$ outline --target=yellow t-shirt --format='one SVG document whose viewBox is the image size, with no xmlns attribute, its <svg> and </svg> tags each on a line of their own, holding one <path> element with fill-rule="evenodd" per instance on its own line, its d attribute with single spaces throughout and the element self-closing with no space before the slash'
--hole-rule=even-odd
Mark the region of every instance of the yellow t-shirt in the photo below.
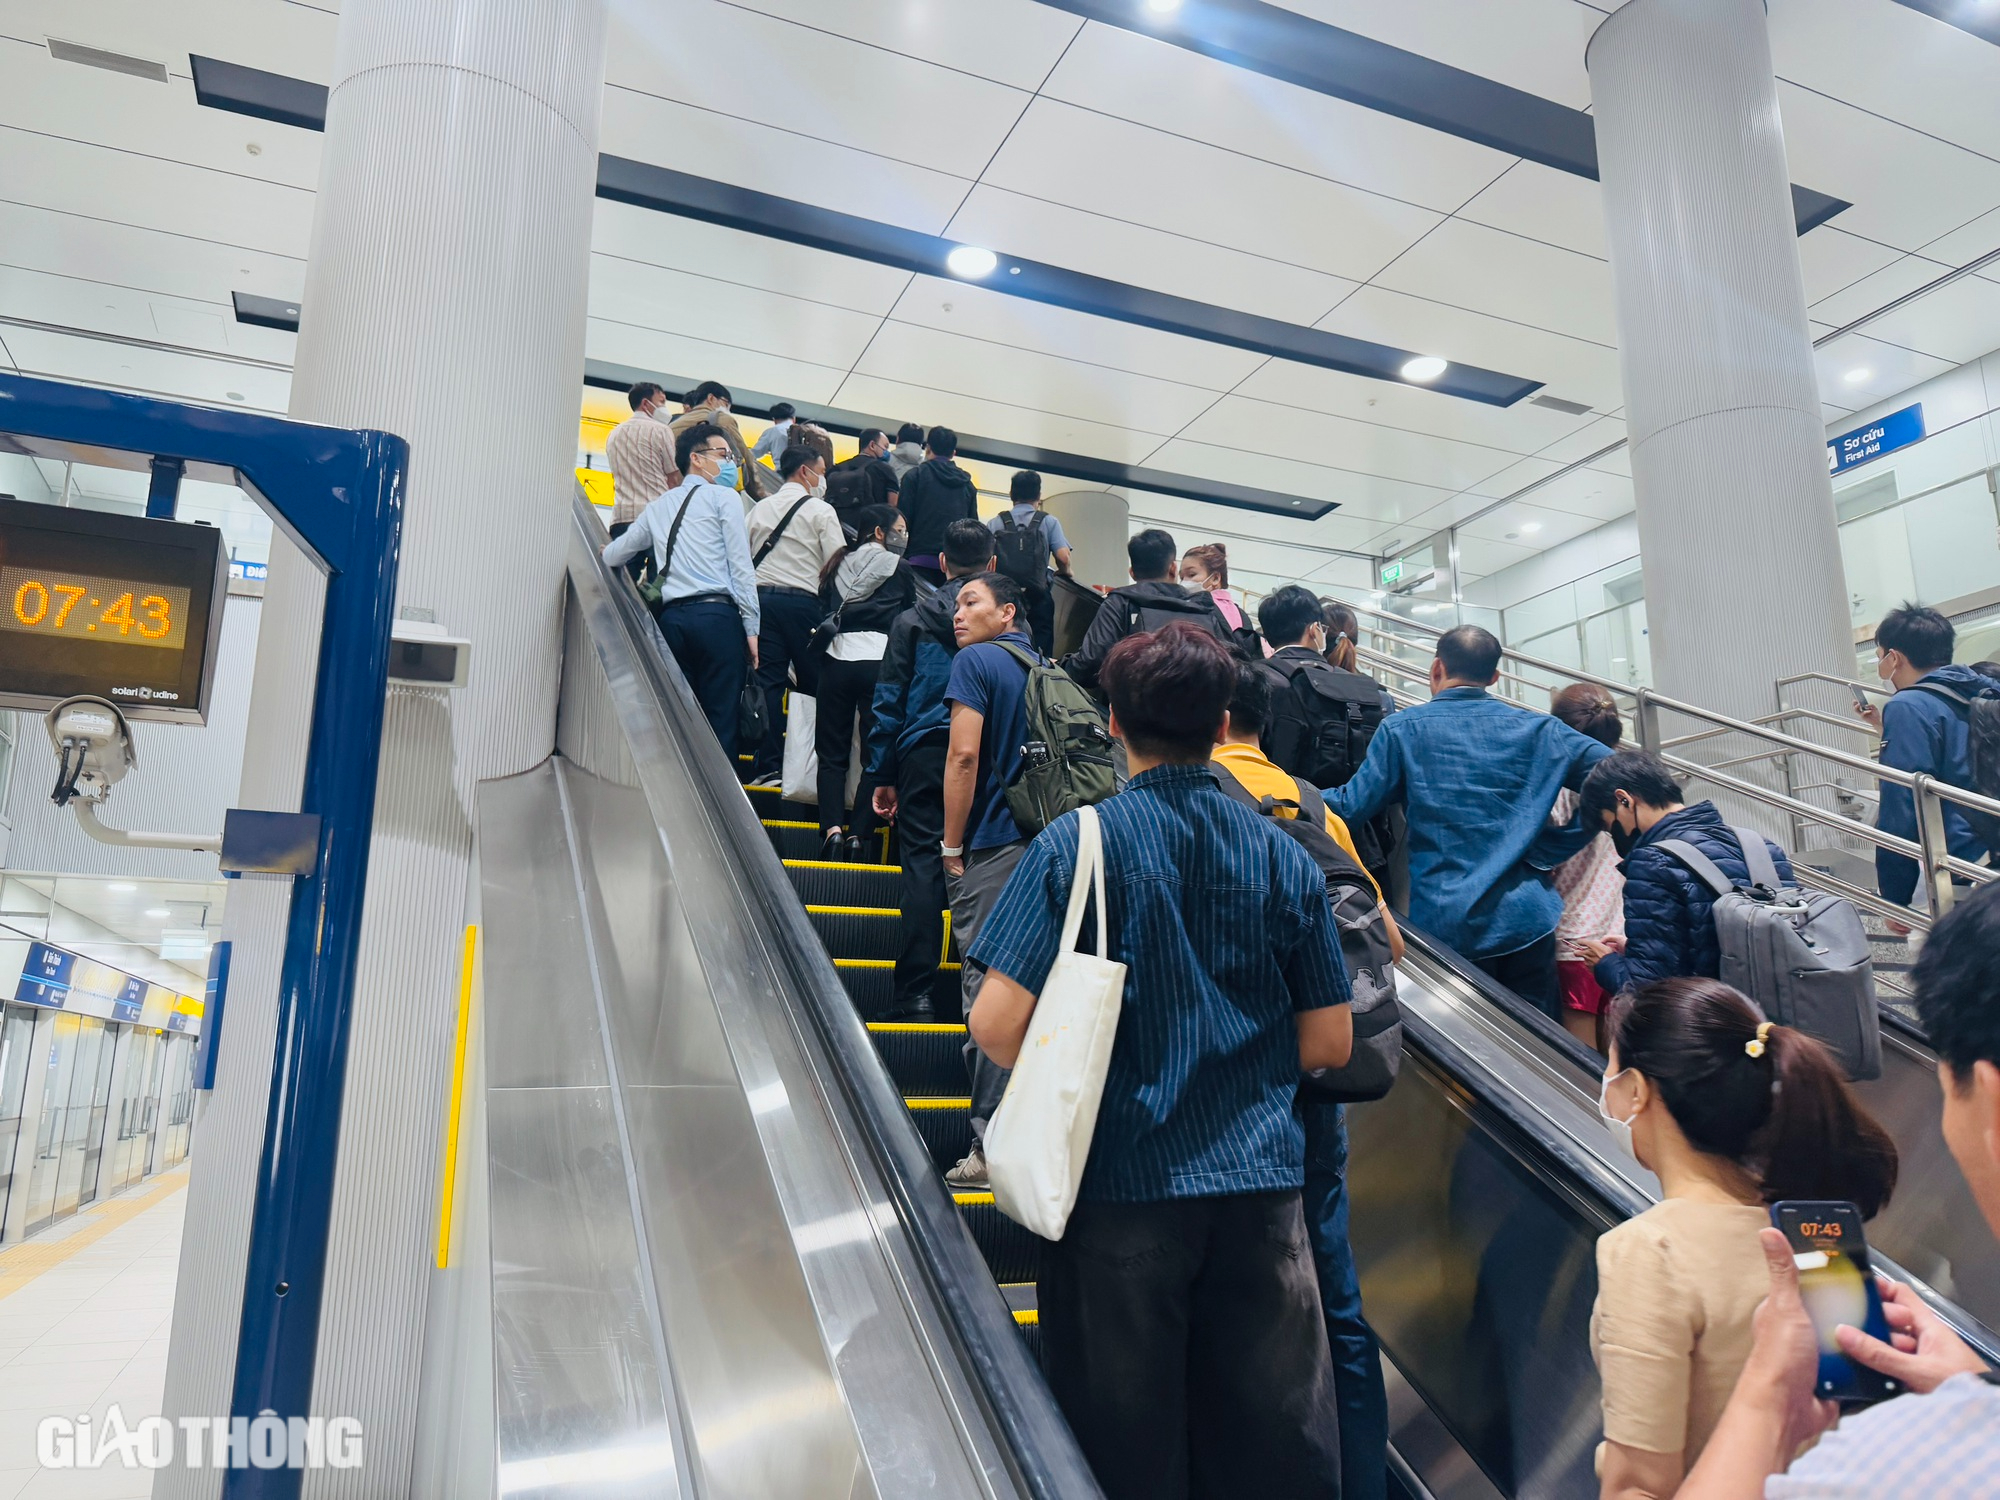
<svg viewBox="0 0 2000 1500">
<path fill-rule="evenodd" d="M 1256 798 L 1267 796 L 1297 800 L 1298 782 L 1266 757 L 1258 746 L 1240 743 L 1225 743 L 1216 746 L 1212 754 L 1212 763 L 1230 774 Z M 1326 831 L 1359 867 L 1361 862 L 1345 823 L 1328 807 L 1326 814 Z M 1278 816 L 1297 816 L 1291 809 L 1278 809 Z M 1379 900 L 1381 893 L 1371 874 L 1370 879 Z"/>
<path fill-rule="evenodd" d="M 1757 1232 L 1771 1223 L 1763 1207 L 1668 1199 L 1601 1236 L 1597 1244 L 1599 1288 L 1591 1326 L 1592 1349 L 1602 1380 L 1605 1439 L 1648 1452 L 1679 1453 L 1690 1470 L 1713 1432 L 1751 1349 L 1753 1312 L 1768 1292 L 1769 1278 Z"/>
</svg>

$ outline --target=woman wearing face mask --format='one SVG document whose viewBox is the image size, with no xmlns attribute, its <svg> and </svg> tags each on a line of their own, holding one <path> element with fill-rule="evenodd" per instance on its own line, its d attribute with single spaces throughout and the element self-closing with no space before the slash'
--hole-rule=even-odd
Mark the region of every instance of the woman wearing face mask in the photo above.
<svg viewBox="0 0 2000 1500">
<path fill-rule="evenodd" d="M 895 507 L 870 505 L 858 512 L 857 531 L 861 539 L 838 563 L 821 598 L 838 625 L 818 670 L 817 723 L 818 799 L 823 859 L 872 862 L 879 851 L 872 847 L 879 821 L 872 807 L 874 783 L 864 771 L 854 797 L 852 822 L 843 824 L 846 781 L 857 720 L 864 747 L 872 727 L 872 699 L 892 620 L 915 600 L 915 579 L 902 559 L 908 542 L 907 524 Z"/>
<path fill-rule="evenodd" d="M 1716 897 L 1712 887 L 1663 845 L 1669 841 L 1685 842 L 1707 857 L 1732 882 L 1749 885 L 1750 877 L 1738 835 L 1709 800 L 1686 806 L 1670 769 L 1655 757 L 1639 751 L 1620 751 L 1597 763 L 1586 778 L 1580 794 L 1584 824 L 1605 828 L 1623 861 L 1625 948 L 1617 953 L 1604 941 L 1579 940 L 1577 953 L 1592 962 L 1595 981 L 1610 994 L 1644 983 L 1677 976 L 1719 977 L 1720 953 L 1711 912 Z M 1782 883 L 1795 882 L 1788 856 L 1776 843 L 1764 840 Z"/>
<path fill-rule="evenodd" d="M 1825 1048 L 1797 1031 L 1768 1023 L 1746 997 L 1715 980 L 1675 979 L 1647 985 L 1614 1005 L 1600 1111 L 1620 1143 L 1661 1179 L 1662 1202 L 1604 1235 L 1597 1246 L 1599 1287 L 1590 1336 L 1602 1383 L 1605 1443 L 1599 1453 L 1602 1500 L 1671 1496 L 1706 1445 L 1751 1348 L 1753 1315 L 1770 1288 L 1758 1232 L 1770 1224 L 1766 1205 L 1784 1199 L 1852 1200 L 1868 1218 L 1886 1204 L 1897 1178 L 1897 1151 L 1885 1130 L 1860 1107 Z"/>
<path fill-rule="evenodd" d="M 1625 944 L 1619 852 L 1608 835 L 1599 833 L 1584 849 L 1551 871 L 1551 881 L 1565 902 L 1557 930 L 1557 970 L 1564 1003 L 1562 1022 L 1574 1036 L 1599 1052 L 1605 1047 L 1601 1032 L 1607 994 L 1593 976 L 1592 966 L 1604 953 L 1621 950 Z M 1616 704 L 1605 688 L 1578 682 L 1553 695 L 1551 713 L 1575 730 L 1616 750 L 1622 736 L 1622 722 Z M 1567 826 L 1575 815 L 1580 795 L 1565 789 L 1558 793 L 1549 821 L 1558 828 Z"/>
</svg>

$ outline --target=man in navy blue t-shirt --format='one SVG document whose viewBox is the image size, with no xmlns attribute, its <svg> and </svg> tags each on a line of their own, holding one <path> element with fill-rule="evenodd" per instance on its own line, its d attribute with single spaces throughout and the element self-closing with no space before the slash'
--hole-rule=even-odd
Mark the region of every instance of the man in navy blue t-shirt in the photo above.
<svg viewBox="0 0 2000 1500">
<path fill-rule="evenodd" d="M 944 825 L 941 851 L 950 899 L 952 926 L 962 954 L 969 951 L 983 921 L 1022 856 L 1026 843 L 1007 806 L 1004 791 L 1020 770 L 1026 731 L 1025 692 L 1028 670 L 1008 646 L 1038 658 L 1023 625 L 1023 592 L 1016 580 L 991 571 L 968 579 L 960 587 L 953 626 L 959 648 L 944 695 L 951 715 L 944 783 Z M 1008 1076 L 967 1040 L 965 1050 L 970 1077 L 973 1142 L 969 1154 L 946 1175 L 954 1188 L 985 1188 L 987 1181 L 983 1144 L 987 1121 L 1003 1095 Z M 968 1015 L 985 973 L 981 967 L 966 960 L 962 973 L 962 1008 Z"/>
</svg>

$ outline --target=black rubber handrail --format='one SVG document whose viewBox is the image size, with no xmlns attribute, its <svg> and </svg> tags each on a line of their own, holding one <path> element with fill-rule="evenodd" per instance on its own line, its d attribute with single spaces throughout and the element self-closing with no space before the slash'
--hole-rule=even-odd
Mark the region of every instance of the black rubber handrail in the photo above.
<svg viewBox="0 0 2000 1500">
<path fill-rule="evenodd" d="M 578 496 L 573 517 L 597 575 L 617 612 L 726 852 L 730 856 L 800 1011 L 809 1018 L 863 1139 L 860 1143 L 881 1176 L 1001 1449 L 1022 1489 L 1037 1500 L 1100 1500 L 1102 1492 L 1054 1400 L 900 1095 L 732 768 L 628 577 L 601 562 L 602 528 L 593 506 Z"/>
</svg>

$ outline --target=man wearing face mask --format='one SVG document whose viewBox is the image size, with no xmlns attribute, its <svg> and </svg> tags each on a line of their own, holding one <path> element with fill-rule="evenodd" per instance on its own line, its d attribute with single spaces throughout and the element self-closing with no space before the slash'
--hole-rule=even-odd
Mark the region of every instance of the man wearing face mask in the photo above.
<svg viewBox="0 0 2000 1500">
<path fill-rule="evenodd" d="M 663 389 L 655 383 L 645 382 L 633 385 L 627 395 L 633 416 L 620 424 L 607 437 L 604 454 L 614 476 L 615 500 L 610 532 L 613 539 L 623 534 L 653 500 L 679 483 L 681 477 L 675 461 L 675 442 L 666 411 L 668 399 Z"/>
<path fill-rule="evenodd" d="M 734 486 L 740 477 L 745 507 L 775 490 L 778 480 L 769 470 L 753 463 L 739 427 L 731 413 L 732 398 L 729 390 L 718 382 L 707 381 L 696 387 L 687 397 L 688 410 L 673 421 L 672 428 L 677 440 L 698 424 L 712 425 L 721 431 L 728 443 L 735 467 L 729 483 Z"/>
<path fill-rule="evenodd" d="M 765 738 L 757 749 L 751 785 L 776 785 L 782 773 L 785 721 L 780 709 L 789 671 L 796 674 L 801 692 L 818 692 L 806 645 L 823 613 L 818 594 L 828 567 L 846 543 L 835 508 L 825 500 L 824 459 L 813 449 L 801 444 L 783 450 L 777 466 L 784 483 L 776 494 L 756 503 L 746 519 L 760 606 L 758 682 L 764 691 L 767 709 Z"/>
<path fill-rule="evenodd" d="M 1669 768 L 1657 758 L 1642 751 L 1619 751 L 1600 761 L 1583 781 L 1579 819 L 1588 830 L 1606 829 L 1623 859 L 1625 950 L 1621 954 L 1600 943 L 1579 944 L 1600 987 L 1612 994 L 1657 980 L 1681 976 L 1719 978 L 1720 952 L 1711 910 L 1716 897 L 1712 888 L 1662 845 L 1671 839 L 1688 843 L 1709 859 L 1735 884 L 1750 885 L 1751 879 L 1738 836 L 1709 800 L 1686 806 Z M 1795 880 L 1787 855 L 1775 842 L 1765 839 L 1773 864 L 1785 885 Z"/>
<path fill-rule="evenodd" d="M 647 508 L 629 530 L 604 548 L 604 561 L 613 567 L 652 548 L 662 596 L 656 616 L 661 632 L 728 758 L 736 755 L 738 702 L 748 671 L 757 664 L 760 608 L 742 509 L 734 488 L 736 463 L 724 432 L 703 422 L 681 433 L 676 458 L 687 479 Z"/>
</svg>

